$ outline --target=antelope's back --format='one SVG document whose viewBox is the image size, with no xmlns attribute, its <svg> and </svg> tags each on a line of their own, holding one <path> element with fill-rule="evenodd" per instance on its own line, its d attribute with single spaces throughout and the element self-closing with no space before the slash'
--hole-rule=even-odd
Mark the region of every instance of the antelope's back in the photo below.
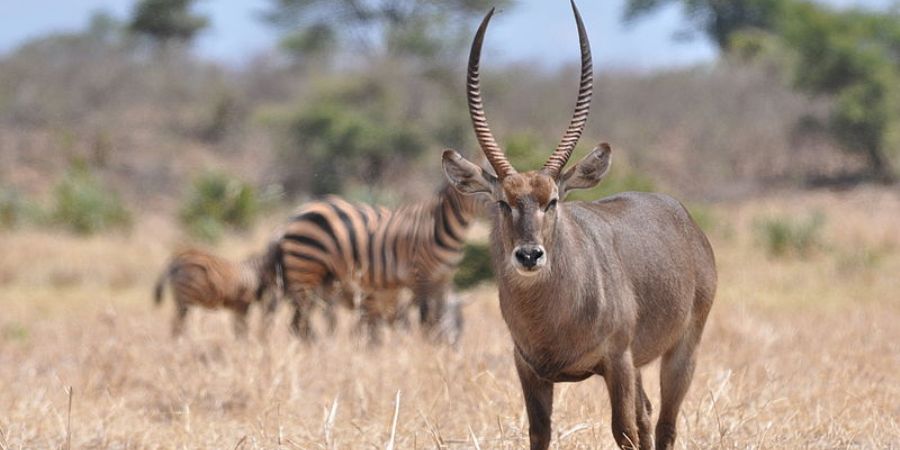
<svg viewBox="0 0 900 450">
<path fill-rule="evenodd" d="M 588 203 L 579 202 L 591 213 L 600 217 L 602 221 L 609 225 L 609 229 L 625 254 L 630 255 L 642 264 L 652 265 L 654 259 L 672 260 L 666 267 L 652 267 L 655 269 L 685 275 L 692 273 L 698 277 L 698 281 L 711 282 L 700 278 L 715 277 L 715 267 L 714 256 L 711 246 L 706 236 L 680 202 L 665 194 L 637 192 L 625 192 Z"/>
<path fill-rule="evenodd" d="M 680 336 L 691 319 L 699 319 L 701 328 L 714 298 L 717 279 L 713 250 L 706 236 L 680 202 L 664 194 L 627 192 L 588 203 L 580 202 L 575 215 L 587 232 L 600 242 L 607 243 L 611 241 L 614 248 L 600 250 L 614 252 L 621 270 L 619 274 L 634 294 L 638 309 L 638 328 L 655 331 L 642 334 L 646 342 L 638 342 L 638 347 L 655 348 L 666 347 Z"/>
</svg>

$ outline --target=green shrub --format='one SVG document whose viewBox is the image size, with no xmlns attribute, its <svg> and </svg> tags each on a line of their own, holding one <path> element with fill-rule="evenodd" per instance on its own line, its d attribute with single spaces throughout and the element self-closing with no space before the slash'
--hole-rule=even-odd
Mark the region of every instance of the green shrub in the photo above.
<svg viewBox="0 0 900 450">
<path fill-rule="evenodd" d="M 0 229 L 12 229 L 27 224 L 43 224 L 46 220 L 46 212 L 37 203 L 30 200 L 23 195 L 16 189 L 0 187 Z"/>
<path fill-rule="evenodd" d="M 422 125 L 392 117 L 387 112 L 393 108 L 392 100 L 377 83 L 360 81 L 362 87 L 355 84 L 330 86 L 316 98 L 287 113 L 271 119 L 284 131 L 280 133 L 284 139 L 277 155 L 279 164 L 287 171 L 281 178 L 285 186 L 292 193 L 307 191 L 315 195 L 342 193 L 351 180 L 359 180 L 369 185 L 378 183 L 388 167 L 413 159 L 428 147 L 428 140 L 421 131 Z"/>
<path fill-rule="evenodd" d="M 9 322 L 0 327 L 0 339 L 7 341 L 22 341 L 27 339 L 29 335 L 28 329 L 23 324 L 16 322 Z"/>
<path fill-rule="evenodd" d="M 788 256 L 809 257 L 815 250 L 823 248 L 821 233 L 825 220 L 824 215 L 817 212 L 804 219 L 797 219 L 789 217 L 771 217 L 756 221 L 756 229 L 761 242 L 770 256 L 779 257 Z"/>
<path fill-rule="evenodd" d="M 116 228 L 128 228 L 131 224 L 131 214 L 124 206 L 118 195 L 107 186 L 103 185 L 84 165 L 73 165 L 55 188 L 53 194 L 53 204 L 50 211 L 50 219 L 53 223 L 61 225 L 77 233 L 84 234 L 90 234 Z"/>
<path fill-rule="evenodd" d="M 476 285 L 484 281 L 492 279 L 494 275 L 491 264 L 490 255 L 490 249 L 488 245 L 484 243 L 477 244 L 473 243 L 468 243 L 464 248 L 464 256 L 454 277 L 454 285 L 459 289 L 466 289 Z"/>
<path fill-rule="evenodd" d="M 851 243 L 851 246 L 842 248 L 835 252 L 836 269 L 842 274 L 848 273 L 853 274 L 865 273 L 874 271 L 880 268 L 883 264 L 886 258 L 892 253 L 893 249 L 890 245 L 883 244 L 879 246 L 874 246 L 870 244 L 860 243 Z"/>
<path fill-rule="evenodd" d="M 241 230 L 249 229 L 257 218 L 265 202 L 252 186 L 232 176 L 218 172 L 207 172 L 195 178 L 185 197 L 179 217 L 190 233 L 199 238 L 209 241 L 214 241 L 220 238 L 225 229 L 230 228 Z"/>
<path fill-rule="evenodd" d="M 719 221 L 715 213 L 709 206 L 702 204 L 695 203 L 686 206 L 692 218 L 703 231 L 708 234 L 718 229 Z"/>
<path fill-rule="evenodd" d="M 504 152 L 512 165 L 523 170 L 533 170 L 539 168 L 545 163 L 549 153 L 548 146 L 535 132 L 526 130 L 510 134 L 506 140 Z"/>
</svg>

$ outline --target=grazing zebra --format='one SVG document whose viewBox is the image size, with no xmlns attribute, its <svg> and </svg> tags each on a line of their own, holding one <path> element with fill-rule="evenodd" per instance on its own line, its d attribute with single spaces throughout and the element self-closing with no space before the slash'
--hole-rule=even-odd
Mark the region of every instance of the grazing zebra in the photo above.
<svg viewBox="0 0 900 450">
<path fill-rule="evenodd" d="M 234 332 L 240 338 L 245 337 L 247 330 L 246 316 L 250 307 L 253 302 L 261 302 L 267 293 L 274 296 L 276 278 L 275 261 L 271 259 L 272 251 L 250 257 L 237 264 L 203 250 L 192 248 L 177 252 L 160 275 L 155 286 L 154 299 L 157 305 L 161 304 L 165 285 L 169 281 L 176 306 L 176 312 L 172 324 L 172 335 L 177 337 L 183 333 L 185 320 L 190 306 L 200 306 L 208 309 L 225 308 L 232 310 L 234 314 Z M 265 337 L 272 315 L 277 304 L 274 297 L 267 303 L 260 332 L 261 339 Z"/>
<path fill-rule="evenodd" d="M 419 307 L 421 323 L 428 334 L 456 342 L 462 326 L 460 304 L 450 292 L 452 277 L 461 259 L 465 235 L 481 207 L 481 200 L 461 195 L 447 184 L 431 199 L 390 210 L 365 204 L 352 204 L 336 196 L 330 196 L 303 206 L 284 228 L 278 241 L 285 294 L 294 302 L 295 308 L 292 329 L 299 337 L 309 340 L 315 336 L 308 322 L 313 293 L 329 302 L 334 302 L 334 285 L 338 284 L 340 293 L 337 297 L 356 298 L 352 303 L 361 306 L 365 316 L 367 304 L 382 304 L 402 288 L 409 288 L 413 294 L 413 303 Z"/>
<path fill-rule="evenodd" d="M 367 333 L 370 344 L 377 344 L 381 342 L 380 335 L 380 329 L 382 325 L 406 329 L 410 327 L 409 312 L 412 305 L 412 291 L 407 288 L 381 289 L 367 291 L 357 284 L 343 285 L 336 283 L 335 289 L 331 291 L 330 301 L 326 306 L 328 315 L 325 319 L 328 321 L 330 330 L 334 331 L 336 318 L 333 311 L 334 303 L 339 302 L 349 309 L 358 310 L 361 314 L 355 330 L 359 334 Z M 447 307 L 448 311 L 458 314 L 452 307 Z"/>
</svg>

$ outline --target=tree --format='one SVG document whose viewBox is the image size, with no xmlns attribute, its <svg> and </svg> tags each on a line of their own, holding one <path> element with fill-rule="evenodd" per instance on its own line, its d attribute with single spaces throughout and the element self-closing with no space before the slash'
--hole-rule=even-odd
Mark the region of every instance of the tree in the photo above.
<svg viewBox="0 0 900 450">
<path fill-rule="evenodd" d="M 646 16 L 668 4 L 677 3 L 681 4 L 687 17 L 696 27 L 704 32 L 722 49 L 726 49 L 729 45 L 729 40 L 733 33 L 750 28 L 771 29 L 774 25 L 781 12 L 784 2 L 780 0 L 628 0 L 625 11 L 625 20 L 631 22 Z"/>
<path fill-rule="evenodd" d="M 900 128 L 900 24 L 900 14 L 894 13 L 881 14 L 857 10 L 838 12 L 807 2 L 792 3 L 779 24 L 778 33 L 786 44 L 797 56 L 793 70 L 795 87 L 812 94 L 833 96 L 835 103 L 829 118 L 828 127 L 837 140 L 847 149 L 864 152 L 868 159 L 872 176 L 883 181 L 892 181 L 894 177 L 888 153 L 892 131 Z"/>
<path fill-rule="evenodd" d="M 295 56 L 302 57 L 329 52 L 341 46 L 353 46 L 356 51 L 394 56 L 406 55 L 429 60 L 435 60 L 445 58 L 464 48 L 466 40 L 471 32 L 470 23 L 482 15 L 492 6 L 502 6 L 509 4 L 510 0 L 271 0 L 270 9 L 263 14 L 263 20 L 280 30 L 284 35 L 282 45 Z"/>
<path fill-rule="evenodd" d="M 900 11 L 877 12 L 854 9 L 841 11 L 803 0 L 629 0 L 625 16 L 628 21 L 647 14 L 666 4 L 680 2 L 694 23 L 727 52 L 736 44 L 743 49 L 761 40 L 775 40 L 777 48 L 788 56 L 779 60 L 783 69 L 792 75 L 794 88 L 811 94 L 832 97 L 833 104 L 826 128 L 846 150 L 863 152 L 868 160 L 870 177 L 890 182 L 894 177 L 889 151 L 891 146 L 900 144 L 890 140 L 900 132 Z M 751 29 L 764 30 L 763 34 L 747 31 Z"/>
<path fill-rule="evenodd" d="M 166 46 L 171 42 L 189 42 L 203 29 L 209 25 L 209 18 L 190 12 L 195 0 L 140 0 L 136 6 L 129 27 L 133 33 L 147 36 L 162 47 Z"/>
<path fill-rule="evenodd" d="M 395 98 L 378 79 L 360 80 L 349 76 L 347 81 L 333 81 L 331 85 L 322 86 L 318 94 L 300 107 L 277 120 L 286 131 L 279 155 L 280 166 L 292 168 L 282 179 L 287 192 L 307 191 L 315 195 L 344 192 L 348 180 L 362 180 L 367 186 L 379 182 L 387 168 L 412 159 L 427 149 L 429 143 L 420 131 L 424 124 L 405 120 L 406 98 Z"/>
</svg>

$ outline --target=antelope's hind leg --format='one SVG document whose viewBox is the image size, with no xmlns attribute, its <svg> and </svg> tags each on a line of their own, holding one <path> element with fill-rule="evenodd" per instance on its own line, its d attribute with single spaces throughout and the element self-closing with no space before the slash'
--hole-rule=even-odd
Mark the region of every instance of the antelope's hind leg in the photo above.
<svg viewBox="0 0 900 450">
<path fill-rule="evenodd" d="M 636 406 L 638 402 L 642 402 L 641 396 L 637 391 L 637 386 L 635 373 L 637 370 L 634 366 L 630 350 L 615 356 L 611 357 L 603 371 L 604 380 L 608 389 L 612 413 L 611 426 L 615 441 L 620 448 L 645 448 L 640 439 L 638 421 L 636 414 Z"/>
<path fill-rule="evenodd" d="M 640 448 L 643 450 L 648 450 L 652 449 L 653 436 L 651 426 L 652 406 L 643 388 L 642 379 L 640 369 L 636 368 L 635 377 L 635 401 L 636 417 L 640 442 Z"/>
<path fill-rule="evenodd" d="M 707 317 L 712 304 L 713 289 L 698 291 L 695 298 L 692 322 L 680 340 L 662 356 L 660 367 L 660 379 L 661 397 L 660 412 L 655 431 L 655 439 L 656 449 L 671 449 L 675 448 L 676 429 L 677 419 L 681 405 L 691 384 L 696 362 L 696 350 L 701 338 Z"/>
<path fill-rule="evenodd" d="M 673 449 L 676 436 L 676 429 L 677 419 L 681 405 L 691 384 L 695 366 L 696 354 L 696 348 L 702 329 L 702 325 L 699 331 L 690 331 L 670 350 L 663 355 L 660 366 L 660 379 L 661 397 L 660 412 L 655 431 L 656 449 Z"/>
</svg>

